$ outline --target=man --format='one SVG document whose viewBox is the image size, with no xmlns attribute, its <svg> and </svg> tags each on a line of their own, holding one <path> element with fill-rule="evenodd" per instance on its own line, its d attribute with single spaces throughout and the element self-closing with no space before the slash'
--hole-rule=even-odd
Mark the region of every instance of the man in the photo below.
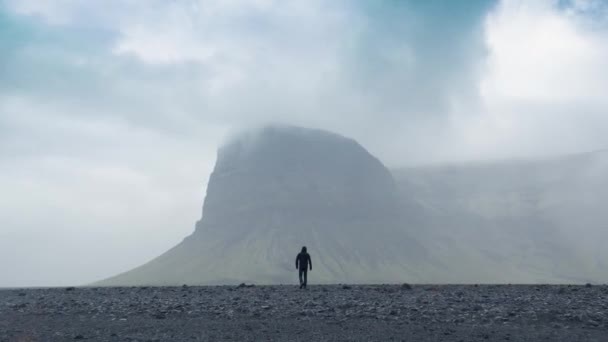
<svg viewBox="0 0 608 342">
<path fill-rule="evenodd" d="M 296 258 L 296 267 L 299 271 L 300 289 L 306 288 L 307 282 L 307 271 L 309 267 L 312 272 L 312 262 L 310 256 L 307 252 L 307 248 L 304 246 L 301 251 Z"/>
</svg>

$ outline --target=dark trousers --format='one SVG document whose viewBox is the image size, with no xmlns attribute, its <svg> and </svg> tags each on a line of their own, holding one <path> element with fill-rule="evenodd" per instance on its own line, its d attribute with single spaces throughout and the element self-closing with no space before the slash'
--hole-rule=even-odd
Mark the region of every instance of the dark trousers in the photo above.
<svg viewBox="0 0 608 342">
<path fill-rule="evenodd" d="M 302 269 L 303 268 L 299 269 L 299 274 L 300 288 L 305 287 L 306 287 L 307 283 L 307 270 L 306 268 Z"/>
</svg>

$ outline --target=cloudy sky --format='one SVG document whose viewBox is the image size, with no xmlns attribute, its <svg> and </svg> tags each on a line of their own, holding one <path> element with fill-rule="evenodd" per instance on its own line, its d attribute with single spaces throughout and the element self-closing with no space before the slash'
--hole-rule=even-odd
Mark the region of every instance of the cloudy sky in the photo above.
<svg viewBox="0 0 608 342">
<path fill-rule="evenodd" d="M 214 163 L 216 147 L 232 132 L 274 122 L 328 129 L 355 138 L 391 167 L 471 160 L 532 157 L 608 148 L 608 2 L 601 0 L 410 1 L 282 0 L 0 0 L 0 286 L 83 284 L 127 270 L 165 251 L 191 232 L 200 214 L 207 180 Z"/>
</svg>

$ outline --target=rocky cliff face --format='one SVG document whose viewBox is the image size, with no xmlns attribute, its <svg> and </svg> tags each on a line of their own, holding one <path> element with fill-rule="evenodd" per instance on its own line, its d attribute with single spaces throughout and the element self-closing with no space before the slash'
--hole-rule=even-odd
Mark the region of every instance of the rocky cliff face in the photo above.
<svg viewBox="0 0 608 342">
<path fill-rule="evenodd" d="M 313 258 L 313 272 L 310 279 L 315 282 L 345 282 L 356 283 L 419 280 L 426 253 L 403 228 L 403 222 L 407 222 L 395 183 L 390 172 L 379 161 L 353 140 L 323 131 L 291 127 L 269 127 L 261 130 L 242 135 L 220 149 L 216 165 L 210 179 L 201 219 L 196 225 L 195 232 L 176 247 L 145 265 L 134 270 L 102 282 L 102 284 L 199 284 L 244 282 L 267 283 L 292 283 L 296 280 L 294 259 L 301 246 L 306 245 Z"/>
<path fill-rule="evenodd" d="M 270 127 L 241 137 L 220 149 L 215 169 L 211 176 L 203 209 L 203 218 L 197 226 L 197 234 L 204 234 L 205 230 L 217 231 L 235 229 L 248 231 L 278 228 L 286 229 L 306 220 L 331 221 L 341 224 L 327 229 L 342 229 L 345 221 L 378 220 L 394 217 L 397 212 L 397 190 L 391 174 L 379 161 L 354 141 L 327 132 L 290 127 Z"/>
</svg>

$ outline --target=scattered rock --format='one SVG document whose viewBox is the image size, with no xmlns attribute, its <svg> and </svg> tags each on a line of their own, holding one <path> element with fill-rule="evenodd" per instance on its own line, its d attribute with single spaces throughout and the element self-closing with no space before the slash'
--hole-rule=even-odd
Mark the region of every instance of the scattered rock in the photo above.
<svg viewBox="0 0 608 342">
<path fill-rule="evenodd" d="M 193 335 L 182 336 L 175 326 L 185 318 L 194 322 L 212 320 L 220 325 L 230 320 L 234 327 L 241 327 L 242 322 L 248 322 L 256 333 L 250 333 L 246 339 L 261 338 L 257 332 L 267 328 L 272 340 L 281 340 L 274 326 L 288 328 L 300 321 L 321 321 L 343 326 L 354 334 L 359 334 L 367 328 L 353 328 L 360 320 L 375 321 L 393 331 L 390 325 L 403 332 L 410 327 L 428 333 L 434 330 L 433 336 L 442 336 L 445 341 L 457 341 L 464 337 L 463 331 L 469 328 L 480 332 L 473 340 L 484 340 L 483 334 L 489 335 L 489 340 L 507 340 L 504 333 L 531 326 L 548 332 L 559 329 L 560 341 L 579 341 L 583 335 L 567 335 L 574 331 L 586 334 L 602 334 L 608 326 L 608 315 L 603 286 L 595 285 L 588 289 L 583 286 L 571 286 L 570 290 L 578 288 L 579 292 L 570 292 L 568 286 L 477 286 L 413 286 L 416 292 L 399 292 L 409 288 L 405 284 L 393 285 L 357 286 L 346 284 L 312 287 L 308 293 L 291 286 L 259 287 L 255 290 L 237 290 L 251 285 L 243 284 L 238 286 L 188 287 L 188 291 L 181 291 L 179 287 L 154 287 L 144 292 L 138 287 L 118 289 L 114 288 L 101 288 L 97 291 L 87 288 L 77 288 L 77 296 L 63 289 L 0 291 L 0 322 L 8 321 L 8 326 L 21 320 L 44 315 L 60 322 L 65 322 L 65 326 L 43 327 L 41 331 L 55 332 L 60 327 L 63 339 L 75 339 L 92 340 L 96 339 L 80 326 L 83 322 L 94 321 L 100 326 L 98 339 L 143 341 L 178 340 L 188 339 Z M 151 326 L 157 325 L 172 333 L 163 337 L 146 331 L 136 336 L 124 329 L 141 323 Z M 233 341 L 244 340 L 239 332 L 230 332 Z M 424 340 L 421 335 L 419 339 L 406 334 L 406 340 Z M 519 340 L 517 332 L 508 338 L 514 341 Z M 0 330 L 0 341 L 6 339 Z M 205 331 L 201 336 L 212 338 Z M 206 325 L 206 329 L 221 329 Z M 319 340 L 310 335 L 310 340 Z"/>
<path fill-rule="evenodd" d="M 404 283 L 401 285 L 401 289 L 406 290 L 411 290 L 413 288 L 410 284 L 406 283 Z"/>
<path fill-rule="evenodd" d="M 69 287 L 65 288 L 65 291 L 74 291 L 75 289 L 75 287 Z"/>
</svg>

